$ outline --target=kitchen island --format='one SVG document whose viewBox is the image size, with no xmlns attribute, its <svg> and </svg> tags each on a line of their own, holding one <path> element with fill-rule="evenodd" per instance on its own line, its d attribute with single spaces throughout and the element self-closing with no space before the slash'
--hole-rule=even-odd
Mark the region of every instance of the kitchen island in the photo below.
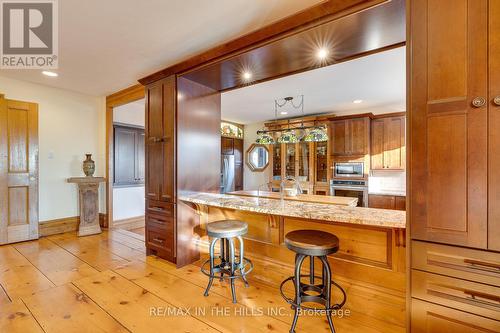
<svg viewBox="0 0 500 333">
<path fill-rule="evenodd" d="M 291 231 L 302 229 L 322 230 L 336 235 L 340 241 L 340 250 L 329 258 L 334 277 L 348 292 L 348 307 L 364 307 L 374 315 L 404 328 L 405 322 L 405 301 L 406 277 L 405 239 L 406 213 L 402 211 L 378 209 L 292 200 L 287 200 L 230 194 L 202 193 L 183 193 L 178 199 L 195 209 L 199 217 L 199 227 L 195 231 L 200 237 L 199 243 L 202 257 L 206 258 L 206 245 L 208 241 L 204 231 L 206 224 L 217 220 L 230 219 L 238 219 L 248 223 L 248 234 L 244 237 L 246 255 L 254 262 L 255 268 L 251 276 L 271 285 L 276 286 L 293 272 L 294 254 L 284 246 L 284 236 Z"/>
</svg>

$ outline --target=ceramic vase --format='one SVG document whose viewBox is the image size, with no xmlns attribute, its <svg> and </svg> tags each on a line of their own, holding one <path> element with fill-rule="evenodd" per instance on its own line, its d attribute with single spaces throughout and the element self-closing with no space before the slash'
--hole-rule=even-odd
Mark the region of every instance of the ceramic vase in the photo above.
<svg viewBox="0 0 500 333">
<path fill-rule="evenodd" d="M 85 154 L 86 156 L 86 158 L 83 163 L 83 170 L 85 174 L 87 177 L 91 177 L 94 175 L 95 169 L 95 163 L 92 159 L 92 154 Z"/>
</svg>

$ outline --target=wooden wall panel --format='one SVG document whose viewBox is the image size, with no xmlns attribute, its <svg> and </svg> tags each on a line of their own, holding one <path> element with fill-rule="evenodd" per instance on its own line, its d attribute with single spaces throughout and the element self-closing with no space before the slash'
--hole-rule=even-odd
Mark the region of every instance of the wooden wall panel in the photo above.
<svg viewBox="0 0 500 333">
<path fill-rule="evenodd" d="M 391 229 L 357 227 L 338 224 L 324 223 L 307 223 L 307 229 L 316 230 L 320 230 L 332 233 L 338 237 L 340 241 L 340 248 L 338 253 L 333 256 L 342 258 L 362 263 L 362 262 L 369 263 L 376 266 L 384 266 L 388 268 L 392 268 L 392 256 L 391 252 L 392 242 Z M 304 221 L 300 219 L 288 218 L 284 218 L 284 235 L 292 231 L 304 229 Z"/>
<path fill-rule="evenodd" d="M 179 76 L 177 80 L 178 97 L 177 126 L 177 191 L 179 196 L 185 191 L 219 192 L 220 183 L 220 159 L 221 145 L 220 132 L 221 110 L 220 93 L 207 87 Z M 177 248 L 182 250 L 177 252 L 177 266 L 183 266 L 190 263 L 199 258 L 199 252 L 194 241 L 198 236 L 195 230 L 199 224 L 199 217 L 191 206 L 178 200 L 177 213 Z"/>
</svg>

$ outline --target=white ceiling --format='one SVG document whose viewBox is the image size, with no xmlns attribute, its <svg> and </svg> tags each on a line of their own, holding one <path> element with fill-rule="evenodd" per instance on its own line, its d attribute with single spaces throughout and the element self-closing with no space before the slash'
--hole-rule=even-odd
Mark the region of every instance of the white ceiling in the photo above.
<svg viewBox="0 0 500 333">
<path fill-rule="evenodd" d="M 145 1 L 131 0 L 65 0 L 59 2 L 59 77 L 51 78 L 41 75 L 41 70 L 1 70 L 0 75 L 66 89 L 97 96 L 107 95 L 137 83 L 137 79 L 174 64 L 192 56 L 318 3 L 322 0 L 185 0 L 181 1 L 149 0 Z"/>
<path fill-rule="evenodd" d="M 222 93 L 222 118 L 226 120 L 244 124 L 254 123 L 274 119 L 274 100 L 282 97 L 304 95 L 305 114 L 330 113 L 341 115 L 370 112 L 375 114 L 406 111 L 406 65 L 405 46 L 361 58 L 254 85 Z M 300 116 L 300 110 L 286 109 L 289 114 L 278 118 Z M 364 100 L 359 104 L 354 104 L 353 100 Z"/>
</svg>

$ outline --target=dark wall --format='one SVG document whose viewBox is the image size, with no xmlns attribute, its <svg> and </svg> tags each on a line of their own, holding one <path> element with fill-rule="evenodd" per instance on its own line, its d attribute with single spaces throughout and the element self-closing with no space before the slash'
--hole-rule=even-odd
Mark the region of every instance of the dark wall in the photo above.
<svg viewBox="0 0 500 333">
<path fill-rule="evenodd" d="M 221 110 L 221 96 L 219 92 L 185 78 L 179 77 L 177 81 L 178 100 L 177 113 L 177 194 L 180 198 L 185 191 L 218 192 L 220 184 L 220 153 L 221 149 L 220 132 Z M 199 255 L 196 243 L 198 236 L 196 232 L 199 221 L 199 217 L 191 206 L 178 200 L 177 213 L 177 235 L 178 249 L 183 249 L 182 253 L 177 253 L 177 265 L 182 266 L 198 259 Z"/>
</svg>

